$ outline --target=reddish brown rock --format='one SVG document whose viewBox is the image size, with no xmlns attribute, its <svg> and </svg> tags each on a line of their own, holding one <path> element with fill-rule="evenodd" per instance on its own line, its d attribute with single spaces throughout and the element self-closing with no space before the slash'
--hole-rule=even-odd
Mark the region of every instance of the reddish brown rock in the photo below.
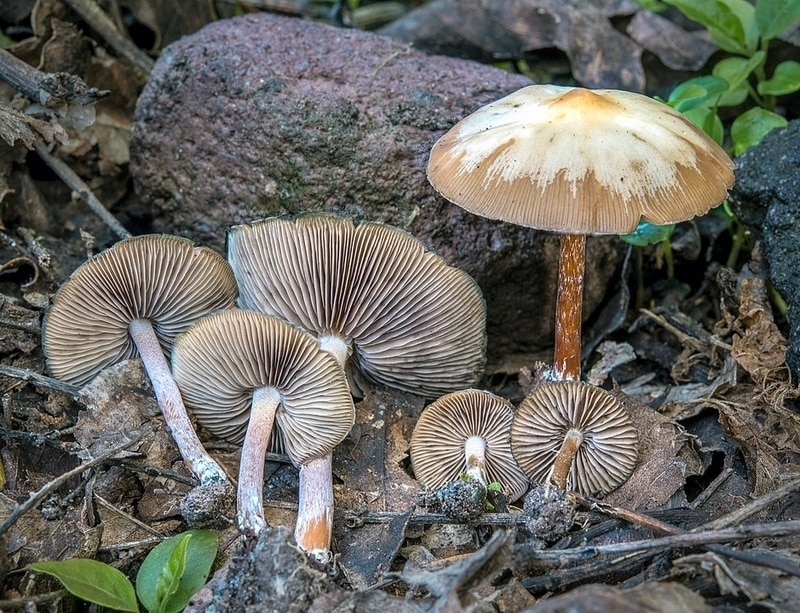
<svg viewBox="0 0 800 613">
<path fill-rule="evenodd" d="M 429 151 L 434 142 L 459 119 L 481 106 L 530 83 L 527 79 L 474 62 L 422 54 L 402 43 L 365 32 L 333 28 L 301 20 L 256 14 L 214 23 L 166 48 L 138 102 L 131 144 L 131 168 L 139 195 L 153 210 L 157 231 L 181 233 L 222 251 L 226 227 L 276 214 L 328 210 L 361 219 L 380 220 L 407 229 L 452 263 L 470 272 L 482 287 L 488 304 L 490 356 L 529 351 L 551 344 L 557 248 L 555 237 L 472 215 L 438 197 L 424 178 Z M 618 261 L 613 239 L 589 241 L 587 311 L 599 304 Z"/>
</svg>

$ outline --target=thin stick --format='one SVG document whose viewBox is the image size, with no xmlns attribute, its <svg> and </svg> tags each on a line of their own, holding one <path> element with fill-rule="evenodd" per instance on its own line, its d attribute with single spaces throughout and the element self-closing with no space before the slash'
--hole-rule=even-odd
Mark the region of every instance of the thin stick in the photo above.
<svg viewBox="0 0 800 613">
<path fill-rule="evenodd" d="M 754 515 L 762 511 L 785 498 L 799 491 L 800 491 L 800 478 L 796 478 L 783 486 L 758 498 L 731 512 L 702 525 L 700 529 L 712 530 L 739 525 Z"/>
<path fill-rule="evenodd" d="M 742 541 L 765 537 L 773 537 L 794 536 L 800 534 L 800 520 L 783 521 L 763 524 L 748 524 L 733 528 L 686 533 L 658 538 L 605 545 L 588 546 L 569 549 L 551 550 L 538 550 L 529 552 L 528 556 L 538 561 L 544 561 L 556 564 L 564 564 L 592 559 L 603 556 L 621 555 L 656 550 L 701 546 L 732 541 Z"/>
<path fill-rule="evenodd" d="M 118 453 L 142 440 L 144 436 L 153 432 L 153 426 L 146 425 L 137 431 L 134 431 L 132 439 L 75 468 L 60 475 L 35 492 L 31 493 L 26 501 L 17 505 L 6 520 L 0 527 L 0 537 L 25 513 L 37 506 L 48 496 L 71 478 L 80 474 L 93 467 L 101 464 Z"/>
<path fill-rule="evenodd" d="M 35 149 L 40 157 L 55 174 L 72 190 L 77 193 L 80 197 L 99 218 L 121 239 L 128 238 L 132 236 L 93 194 L 87 184 L 64 162 L 51 154 L 43 143 L 36 142 Z"/>
<path fill-rule="evenodd" d="M 30 382 L 34 384 L 66 394 L 72 397 L 76 396 L 80 388 L 77 386 L 66 383 L 54 378 L 49 377 L 28 369 L 23 369 L 0 364 L 0 374 L 23 381 Z"/>
<path fill-rule="evenodd" d="M 147 74 L 151 72 L 154 66 L 154 60 L 127 38 L 120 33 L 114 23 L 100 8 L 94 0 L 64 0 L 67 4 L 87 22 L 92 29 L 96 32 L 115 50 L 117 54 Z"/>
</svg>

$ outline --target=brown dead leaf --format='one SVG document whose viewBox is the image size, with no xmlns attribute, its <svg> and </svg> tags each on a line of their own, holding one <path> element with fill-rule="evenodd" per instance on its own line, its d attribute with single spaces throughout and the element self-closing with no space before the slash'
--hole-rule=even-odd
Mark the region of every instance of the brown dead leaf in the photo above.
<svg viewBox="0 0 800 613">
<path fill-rule="evenodd" d="M 410 438 L 416 419 L 423 407 L 422 400 L 405 393 L 384 389 L 368 390 L 363 400 L 356 404 L 356 422 L 347 439 L 341 443 L 334 454 L 334 471 L 343 481 L 344 487 L 337 489 L 336 508 L 368 511 L 390 511 L 398 514 L 395 520 L 385 524 L 359 524 L 357 515 L 346 518 L 337 513 L 334 524 L 334 538 L 341 553 L 339 560 L 346 578 L 356 588 L 364 588 L 372 584 L 380 570 L 386 570 L 403 542 L 408 515 L 413 511 L 419 486 L 401 467 L 401 462 L 405 459 Z"/>
<path fill-rule="evenodd" d="M 630 478 L 621 486 L 606 496 L 604 501 L 617 506 L 633 509 L 652 509 L 661 507 L 683 488 L 687 476 L 699 474 L 701 467 L 701 463 L 684 430 L 679 424 L 620 392 L 615 390 L 615 395 L 622 401 L 629 413 L 637 429 L 640 444 L 639 459 L 636 467 Z"/>
<path fill-rule="evenodd" d="M 521 59 L 532 50 L 559 49 L 569 58 L 573 74 L 579 83 L 587 87 L 617 88 L 640 92 L 644 91 L 645 81 L 644 70 L 640 61 L 642 48 L 634 41 L 615 29 L 601 3 L 591 3 L 580 0 L 508 0 L 502 3 L 491 0 L 435 0 L 416 9 L 381 30 L 382 34 L 403 40 L 430 53 L 466 55 L 478 60 Z M 630 15 L 637 9 L 634 3 L 610 2 L 610 11 L 615 14 L 627 11 Z"/>
<path fill-rule="evenodd" d="M 216 19 L 216 15 L 213 2 L 209 0 L 183 0 L 179 2 L 164 2 L 160 0 L 122 0 L 119 4 L 130 10 L 137 20 L 151 31 L 155 38 L 152 50 L 157 50 L 182 37 L 198 30 L 203 26 Z"/>
<path fill-rule="evenodd" d="M 658 14 L 647 11 L 638 11 L 628 25 L 626 30 L 633 40 L 659 58 L 663 64 L 674 70 L 696 71 L 701 69 L 717 49 L 705 30 L 688 31 Z"/>
</svg>

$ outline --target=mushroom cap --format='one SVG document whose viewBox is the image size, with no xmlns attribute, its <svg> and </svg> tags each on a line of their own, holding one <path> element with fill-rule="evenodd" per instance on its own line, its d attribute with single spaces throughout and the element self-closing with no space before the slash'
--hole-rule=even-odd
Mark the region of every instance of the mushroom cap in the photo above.
<svg viewBox="0 0 800 613">
<path fill-rule="evenodd" d="M 676 223 L 700 215 L 724 200 L 734 181 L 733 164 L 725 151 L 688 119 L 667 105 L 640 94 L 615 90 L 592 90 L 551 85 L 530 85 L 482 108 L 461 120 L 432 147 L 428 169 L 428 180 L 442 196 L 472 213 L 529 227 L 565 233 L 590 234 L 625 234 L 634 232 L 641 219 L 654 224 Z"/>
<path fill-rule="evenodd" d="M 200 320 L 175 340 L 172 353 L 172 369 L 185 403 L 202 426 L 221 438 L 237 443 L 244 441 L 254 390 L 261 388 L 273 388 L 282 400 L 276 412 L 275 421 L 289 457 L 297 466 L 326 454 L 347 435 L 354 422 L 354 405 L 344 373 L 334 358 L 320 349 L 318 339 L 278 318 L 254 312 L 235 309 L 218 312 Z"/>
<path fill-rule="evenodd" d="M 153 234 L 124 239 L 86 262 L 76 269 L 55 295 L 43 323 L 42 344 L 49 368 L 54 377 L 78 385 L 86 384 L 103 368 L 138 354 L 129 332 L 130 322 L 136 319 L 150 319 L 163 351 L 168 355 L 175 337 L 204 315 L 216 310 L 234 307 L 237 293 L 236 281 L 231 268 L 222 256 L 205 247 L 195 247 L 191 240 L 175 236 Z"/>
<path fill-rule="evenodd" d="M 458 478 L 466 470 L 465 443 L 472 436 L 482 437 L 486 444 L 485 454 L 486 474 L 489 482 L 500 482 L 510 502 L 520 498 L 528 488 L 529 482 L 512 455 L 509 437 L 514 413 L 513 407 L 508 401 L 487 391 L 469 389 L 444 395 L 425 408 L 418 421 L 410 441 L 410 458 L 415 477 L 427 488 L 436 489 Z"/>
<path fill-rule="evenodd" d="M 475 384 L 485 365 L 485 304 L 479 287 L 467 273 L 448 265 L 442 258 L 426 250 L 419 240 L 399 229 L 378 222 L 355 225 L 348 218 L 327 214 L 312 214 L 291 218 L 270 218 L 253 224 L 233 227 L 228 233 L 228 257 L 240 287 L 239 306 L 282 318 L 319 336 L 337 336 L 352 348 L 351 363 L 370 381 L 430 398 Z"/>
<path fill-rule="evenodd" d="M 580 431 L 584 439 L 578 451 L 568 478 L 568 488 L 587 495 L 604 494 L 621 485 L 630 475 L 636 465 L 638 454 L 638 439 L 636 430 L 623 404 L 616 398 L 604 390 L 580 381 L 545 383 L 528 395 L 518 407 L 511 431 L 511 443 L 513 454 L 520 468 L 535 482 L 545 483 L 567 432 L 572 428 Z"/>
</svg>

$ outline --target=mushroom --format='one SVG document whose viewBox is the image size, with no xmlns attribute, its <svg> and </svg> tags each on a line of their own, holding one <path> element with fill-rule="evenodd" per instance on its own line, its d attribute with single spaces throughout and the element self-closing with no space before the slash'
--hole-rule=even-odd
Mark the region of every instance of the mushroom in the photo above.
<svg viewBox="0 0 800 613">
<path fill-rule="evenodd" d="M 317 338 L 280 319 L 251 311 L 236 310 L 218 312 L 202 319 L 178 337 L 173 347 L 172 364 L 174 374 L 185 400 L 199 423 L 218 436 L 234 443 L 243 443 L 237 494 L 237 512 L 240 530 L 257 535 L 266 525 L 263 513 L 263 483 L 265 455 L 275 424 L 287 453 L 294 464 L 300 467 L 300 482 L 308 481 L 307 471 L 314 472 L 312 480 L 320 486 L 317 490 L 301 489 L 297 527 L 303 526 L 306 550 L 314 554 L 326 554 L 330 540 L 330 518 L 333 508 L 330 465 L 312 461 L 321 457 L 330 457 L 329 451 L 347 435 L 354 421 L 354 405 L 344 373 L 334 358 L 321 350 Z"/>
<path fill-rule="evenodd" d="M 485 486 L 489 483 L 496 482 L 500 484 L 509 501 L 518 500 L 528 488 L 528 479 L 517 465 L 512 454 L 509 438 L 514 412 L 513 406 L 506 400 L 487 391 L 468 389 L 444 395 L 432 403 L 422 412 L 411 437 L 410 450 L 411 465 L 415 476 L 426 488 L 437 489 L 457 479 L 465 473 Z"/>
<path fill-rule="evenodd" d="M 42 347 L 52 376 L 76 385 L 86 384 L 103 368 L 138 355 L 144 364 L 166 423 L 187 466 L 203 486 L 227 482 L 227 475 L 204 449 L 192 425 L 165 357 L 177 335 L 203 316 L 215 310 L 234 307 L 237 291 L 235 279 L 229 265 L 221 256 L 206 248 L 196 247 L 187 239 L 165 235 L 146 235 L 122 240 L 77 268 L 55 295 L 43 322 Z"/>
<path fill-rule="evenodd" d="M 638 439 L 636 430 L 623 404 L 610 393 L 587 383 L 574 381 L 544 383 L 528 395 L 518 407 L 511 429 L 511 443 L 513 454 L 520 468 L 535 482 L 544 483 L 550 482 L 562 489 L 571 489 L 587 495 L 604 494 L 619 486 L 630 476 L 638 458 Z"/>
<path fill-rule="evenodd" d="M 426 250 L 422 243 L 402 230 L 378 222 L 355 225 L 349 219 L 329 214 L 311 214 L 292 218 L 272 218 L 230 229 L 228 236 L 228 258 L 240 287 L 239 306 L 282 318 L 315 334 L 322 344 L 352 376 L 353 388 L 359 375 L 372 382 L 430 398 L 475 384 L 482 374 L 485 360 L 485 304 L 476 282 L 464 272 L 446 264 L 445 260 Z M 301 486 L 320 490 L 320 484 L 301 482 Z M 297 536 L 300 547 L 306 547 L 302 530 Z M 329 467 L 331 458 L 319 459 Z"/>
<path fill-rule="evenodd" d="M 538 229 L 562 233 L 556 311 L 553 379 L 579 380 L 580 376 L 581 321 L 586 234 L 626 234 L 634 232 L 641 219 L 654 224 L 676 223 L 700 215 L 722 201 L 733 184 L 733 164 L 723 149 L 684 116 L 662 103 L 636 93 L 613 90 L 596 90 L 533 84 L 480 109 L 460 121 L 432 147 L 428 168 L 428 180 L 443 197 L 475 214 Z"/>
</svg>

